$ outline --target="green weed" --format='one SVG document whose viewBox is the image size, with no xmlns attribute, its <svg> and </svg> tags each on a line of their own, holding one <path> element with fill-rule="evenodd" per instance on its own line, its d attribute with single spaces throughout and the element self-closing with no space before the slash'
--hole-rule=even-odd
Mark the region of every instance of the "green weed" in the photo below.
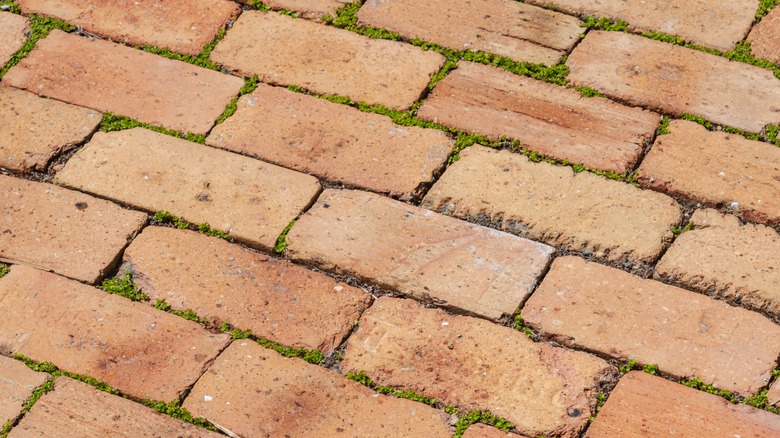
<svg viewBox="0 0 780 438">
<path fill-rule="evenodd" d="M 186 422 L 218 433 L 219 429 L 210 423 L 203 417 L 195 417 L 186 409 L 181 406 L 179 401 L 175 400 L 167 403 L 146 398 L 141 401 L 145 405 L 156 411 L 169 416 Z"/>
<path fill-rule="evenodd" d="M 132 281 L 132 273 L 129 271 L 125 271 L 123 278 L 113 278 L 104 280 L 99 288 L 106 292 L 122 296 L 133 301 L 149 301 L 149 296 L 141 291 L 140 293 L 138 286 Z"/>
<path fill-rule="evenodd" d="M 225 322 L 220 325 L 219 329 L 224 332 L 231 334 L 231 335 L 234 340 L 239 339 L 243 339 L 250 338 L 252 334 L 252 330 L 250 329 L 244 331 L 233 327 L 229 324 Z"/>
<path fill-rule="evenodd" d="M 694 229 L 695 224 L 691 221 L 683 228 L 682 228 L 678 226 L 677 225 L 673 226 L 671 230 L 674 236 L 676 237 L 680 235 L 693 229 Z"/>
<path fill-rule="evenodd" d="M 4 264 L 1 264 L 0 262 L 0 278 L 4 277 L 10 270 L 9 266 Z"/>
<path fill-rule="evenodd" d="M 286 357 L 296 357 L 301 358 L 310 363 L 315 364 L 320 364 L 324 361 L 324 356 L 319 350 L 310 350 L 303 348 L 297 348 L 285 346 L 269 340 L 261 338 L 255 338 L 256 342 L 265 347 L 276 351 Z"/>
<path fill-rule="evenodd" d="M 237 105 L 239 98 L 256 90 L 260 82 L 257 75 L 247 78 L 246 77 L 244 86 L 239 90 L 238 96 L 234 97 L 228 104 L 225 110 L 221 116 L 217 119 L 216 124 L 220 124 L 235 113 L 237 109 Z"/>
<path fill-rule="evenodd" d="M 152 220 L 160 224 L 170 224 L 179 229 L 190 229 L 195 228 L 200 233 L 208 236 L 217 237 L 228 241 L 232 241 L 231 237 L 228 233 L 218 230 L 212 229 L 208 223 L 202 223 L 196 227 L 192 224 L 166 211 L 159 211 L 154 214 Z"/>
<path fill-rule="evenodd" d="M 762 18 L 768 14 L 771 9 L 780 4 L 780 0 L 760 0 L 759 6 L 756 13 L 754 23 L 758 23 Z"/>
<path fill-rule="evenodd" d="M 433 398 L 418 394 L 411 390 L 401 390 L 387 386 L 376 385 L 370 377 L 369 378 L 363 370 L 357 373 L 349 373 L 346 377 L 363 385 L 370 388 L 379 393 L 396 397 L 420 402 L 434 407 L 437 403 L 435 399 Z"/>
<path fill-rule="evenodd" d="M 456 430 L 452 438 L 457 438 L 461 437 L 469 426 L 476 423 L 480 423 L 492 426 L 504 432 L 508 432 L 514 427 L 508 420 L 494 415 L 489 410 L 475 410 L 459 418 L 455 425 Z"/>
<path fill-rule="evenodd" d="M 297 221 L 298 220 L 293 220 L 286 226 L 278 238 L 274 247 L 274 252 L 278 254 L 282 253 L 286 250 L 287 246 L 286 236 Z"/>
<path fill-rule="evenodd" d="M 527 337 L 531 339 L 535 339 L 535 335 L 532 330 L 532 329 L 526 326 L 521 315 L 518 314 L 514 316 L 513 328 L 524 333 Z"/>
<path fill-rule="evenodd" d="M 682 379 L 681 383 L 686 386 L 706 392 L 712 394 L 717 395 L 726 399 L 735 404 L 736 399 L 733 393 L 729 391 L 725 390 L 721 390 L 716 388 L 712 385 L 704 384 L 700 378 L 697 377 L 692 379 Z"/>
<path fill-rule="evenodd" d="M 180 131 L 170 130 L 163 127 L 144 123 L 126 116 L 118 115 L 107 111 L 103 116 L 101 123 L 101 131 L 106 132 L 119 131 L 133 128 L 140 127 L 156 132 L 201 144 L 205 144 L 206 136 L 201 134 L 185 133 Z"/>
<path fill-rule="evenodd" d="M 199 54 L 194 56 L 175 52 L 168 49 L 150 45 L 137 46 L 138 49 L 160 56 L 170 59 L 184 62 L 204 68 L 217 71 L 221 71 L 221 67 L 210 60 L 211 53 L 216 46 L 224 37 L 226 33 L 226 29 L 220 29 L 215 38 L 205 46 Z"/>
<path fill-rule="evenodd" d="M 589 30 L 614 31 L 619 31 L 623 32 L 627 31 L 629 23 L 621 20 L 615 20 L 605 17 L 596 17 L 588 16 L 580 26 L 588 29 Z"/>
</svg>

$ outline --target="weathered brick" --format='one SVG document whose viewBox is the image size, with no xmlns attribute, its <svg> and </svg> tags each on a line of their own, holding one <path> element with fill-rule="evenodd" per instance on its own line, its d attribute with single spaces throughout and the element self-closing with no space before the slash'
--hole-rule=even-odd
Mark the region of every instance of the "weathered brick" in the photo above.
<svg viewBox="0 0 780 438">
<path fill-rule="evenodd" d="M 556 259 L 541 285 L 523 307 L 522 316 L 526 324 L 562 344 L 604 354 L 623 361 L 633 359 L 643 364 L 656 364 L 662 372 L 679 377 L 699 377 L 706 383 L 748 396 L 755 393 L 768 382 L 780 351 L 780 328 L 768 319 L 754 312 L 734 307 L 706 296 L 651 280 L 646 280 L 616 269 L 589 262 L 577 257 L 564 257 Z"/>
<path fill-rule="evenodd" d="M 293 259 L 317 265 L 326 270 L 354 275 L 387 288 L 441 305 L 457 308 L 493 319 L 512 313 L 531 292 L 548 263 L 553 248 L 505 233 L 461 221 L 370 193 L 346 190 L 326 190 L 311 209 L 301 218 L 287 235 L 288 249 Z"/>
<path fill-rule="evenodd" d="M 768 60 L 775 63 L 780 63 L 780 8 L 775 7 L 752 29 L 747 39 L 751 46 L 751 51 L 754 56 Z"/>
<path fill-rule="evenodd" d="M 641 190 L 629 184 L 609 180 L 587 172 L 575 173 L 570 168 L 543 163 L 533 163 L 524 156 L 504 150 L 498 151 L 479 146 L 472 146 L 461 152 L 461 159 L 450 167 L 428 193 L 422 202 L 424 207 L 461 217 L 495 221 L 506 230 L 536 240 L 614 261 L 619 260 L 653 262 L 672 238 L 671 227 L 679 222 L 681 215 L 680 206 L 668 196 L 654 192 Z"/>
<path fill-rule="evenodd" d="M 101 380 L 133 397 L 169 401 L 178 397 L 199 378 L 209 363 L 228 342 L 229 335 L 210 333 L 195 323 L 119 296 L 111 295 L 86 285 L 22 265 L 14 265 L 0 281 L 0 314 L 4 315 L 0 324 L 0 349 L 11 354 L 21 354 L 34 360 L 50 362 L 67 371 L 92 377 Z"/>
<path fill-rule="evenodd" d="M 306 363 L 299 359 L 286 358 L 251 341 L 235 341 L 217 359 L 195 386 L 185 401 L 184 407 L 197 416 L 203 416 L 222 428 L 240 436 L 304 436 L 449 437 L 452 433 L 447 424 L 447 415 L 423 404 L 379 394 L 332 371 Z"/>
<path fill-rule="evenodd" d="M 31 93 L 8 87 L 0 87 L 0 166 L 15 172 L 42 171 L 53 156 L 85 140 L 97 127 L 101 120 L 101 114 L 89 109 L 77 107 L 54 100 L 40 98 Z"/>
<path fill-rule="evenodd" d="M 338 8 L 350 3 L 350 0 L 264 0 L 263 4 L 275 9 L 285 9 L 297 12 L 303 17 L 313 19 L 317 19 L 327 14 L 335 17 Z M 253 0 L 237 0 L 242 3 L 252 5 Z"/>
<path fill-rule="evenodd" d="M 505 432 L 493 427 L 488 426 L 484 424 L 477 423 L 468 427 L 462 437 L 465 438 L 523 438 L 522 436 Z"/>
<path fill-rule="evenodd" d="M 442 167 L 453 147 L 453 143 L 442 131 L 395 125 L 387 116 L 365 113 L 353 108 L 280 88 L 261 85 L 255 92 L 240 99 L 236 114 L 215 128 L 207 140 L 208 144 L 253 156 L 326 179 L 407 199 L 411 198 L 421 184 L 431 181 L 434 173 Z"/>
<path fill-rule="evenodd" d="M 313 177 L 278 167 L 250 158 L 140 128 L 108 133 L 97 133 L 87 145 L 71 158 L 55 178 L 56 182 L 128 204 L 151 212 L 165 210 L 195 224 L 208 223 L 215 229 L 226 231 L 235 238 L 266 249 L 273 247 L 278 236 L 289 222 L 312 201 L 319 191 L 319 182 Z"/>
<path fill-rule="evenodd" d="M 590 427 L 586 436 L 590 438 L 621 436 L 627 438 L 665 436 L 712 437 L 745 437 L 768 438 L 780 435 L 780 417 L 767 411 L 760 410 L 744 404 L 733 404 L 718 396 L 700 391 L 639 371 L 633 371 L 622 378 Z"/>
<path fill-rule="evenodd" d="M 412 0 L 381 1 L 369 0 L 362 6 L 357 15 L 359 23 L 390 30 L 401 34 L 410 39 L 417 38 L 457 50 L 478 50 L 508 57 L 513 60 L 552 65 L 558 63 L 562 56 L 573 47 L 582 32 L 578 18 L 514 1 L 490 0 L 473 3 L 468 0 L 435 0 L 423 2 Z"/>
<path fill-rule="evenodd" d="M 521 332 L 480 319 L 463 316 L 449 315 L 440 310 L 426 308 L 414 301 L 381 296 L 364 314 L 355 333 L 349 338 L 341 369 L 345 372 L 365 371 L 377 384 L 410 389 L 465 411 L 482 409 L 509 420 L 519 432 L 531 436 L 540 435 L 570 437 L 577 436 L 587 423 L 591 410 L 591 397 L 599 383 L 614 378 L 615 369 L 603 360 L 581 352 L 575 352 L 532 341 Z"/>
<path fill-rule="evenodd" d="M 21 413 L 24 404 L 32 395 L 34 389 L 44 383 L 48 377 L 49 374 L 33 371 L 20 361 L 14 360 L 0 355 L 0 424 L 4 425 L 9 421 L 13 420 Z"/>
<path fill-rule="evenodd" d="M 109 38 L 114 41 L 134 45 L 152 45 L 166 48 L 185 54 L 197 55 L 207 43 L 214 39 L 218 31 L 224 27 L 228 20 L 236 16 L 240 10 L 237 4 L 224 0 L 191 0 L 184 2 L 163 2 L 148 0 L 125 1 L 101 0 L 18 0 L 23 13 L 55 17 L 79 26 L 92 33 Z"/>
<path fill-rule="evenodd" d="M 423 119 L 430 120 L 465 131 L 476 132 L 497 140 L 503 137 L 517 139 L 531 149 L 561 160 L 583 164 L 601 170 L 623 172 L 633 169 L 647 142 L 652 140 L 660 118 L 657 114 L 642 109 L 626 107 L 605 99 L 596 97 L 584 99 L 578 91 L 519 76 L 498 68 L 461 61 L 456 69 L 439 83 L 419 111 L 418 116 Z"/>
<path fill-rule="evenodd" d="M 126 210 L 106 201 L 48 184 L 28 181 L 0 175 L 0 216 L 2 220 L 0 227 L 0 261 L 27 264 L 86 282 L 95 283 L 116 262 L 122 249 L 146 221 L 147 216 L 143 213 Z"/>
<path fill-rule="evenodd" d="M 171 129 L 203 134 L 208 131 L 243 85 L 243 81 L 238 78 L 107 41 L 82 37 L 54 29 L 46 38 L 38 42 L 35 49 L 4 76 L 3 82 L 48 97 L 104 112 L 111 112 L 134 118 L 142 122 L 162 126 Z"/>
<path fill-rule="evenodd" d="M 26 39 L 25 32 L 28 27 L 28 23 L 27 19 L 19 15 L 0 11 L 0 68 L 10 60 L 11 56 L 21 48 Z"/>
<path fill-rule="evenodd" d="M 371 104 L 382 104 L 395 109 L 407 109 L 420 98 L 432 75 L 439 70 L 446 58 L 436 52 L 425 51 L 405 43 L 370 38 L 347 31 L 271 12 L 246 11 L 242 15 L 212 53 L 211 58 L 232 71 L 245 75 L 258 75 L 262 81 L 276 84 L 300 86 L 317 93 L 342 95 Z"/>
<path fill-rule="evenodd" d="M 753 132 L 760 132 L 766 124 L 780 123 L 780 80 L 769 70 L 695 50 L 621 32 L 598 32 L 590 32 L 566 60 L 571 72 L 568 77 L 574 85 L 588 86 L 633 105 L 647 107 L 671 114 L 695 114 L 713 122 Z"/>
<path fill-rule="evenodd" d="M 193 309 L 199 316 L 207 318 L 216 324 L 227 322 L 241 329 L 251 329 L 253 334 L 288 346 L 320 350 L 327 354 L 340 345 L 371 300 L 370 295 L 356 288 L 335 281 L 324 275 L 244 249 L 239 246 L 194 232 L 160 227 L 149 227 L 129 246 L 124 255 L 125 268 L 134 273 L 134 280 L 153 301 L 159 298 L 165 299 L 175 310 Z"/>
<path fill-rule="evenodd" d="M 773 406 L 777 406 L 780 401 L 780 384 L 777 383 L 780 381 L 776 380 L 770 387 L 766 394 L 768 401 L 769 405 Z"/>
</svg>

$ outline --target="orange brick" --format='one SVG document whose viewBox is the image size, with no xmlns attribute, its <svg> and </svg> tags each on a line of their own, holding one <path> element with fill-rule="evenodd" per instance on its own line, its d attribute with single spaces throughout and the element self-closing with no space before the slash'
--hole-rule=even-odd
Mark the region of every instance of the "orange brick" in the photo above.
<svg viewBox="0 0 780 438">
<path fill-rule="evenodd" d="M 10 59 L 12 55 L 20 49 L 26 40 L 25 32 L 28 28 L 28 20 L 22 16 L 11 13 L 4 12 L 0 12 L 0 66 L 5 65 Z"/>
<path fill-rule="evenodd" d="M 329 14 L 334 17 L 338 8 L 350 3 L 350 0 L 264 0 L 262 3 L 274 9 L 285 9 L 297 12 L 303 17 L 313 19 L 317 19 L 327 14 Z M 238 0 L 239 2 L 251 5 L 252 0 Z"/>
<path fill-rule="evenodd" d="M 780 8 L 775 7 L 753 28 L 748 38 L 748 42 L 750 42 L 751 51 L 754 56 L 768 60 L 777 64 L 780 63 Z"/>
<path fill-rule="evenodd" d="M 14 420 L 21 412 L 25 403 L 33 394 L 33 390 L 44 383 L 49 376 L 45 373 L 33 371 L 22 362 L 5 357 L 0 354 L 0 424 L 4 425 L 8 422 Z"/>
</svg>

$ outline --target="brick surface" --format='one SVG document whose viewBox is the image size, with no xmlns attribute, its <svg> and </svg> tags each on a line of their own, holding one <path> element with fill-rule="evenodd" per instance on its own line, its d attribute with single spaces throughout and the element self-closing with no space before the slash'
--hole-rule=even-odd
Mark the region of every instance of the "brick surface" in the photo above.
<svg viewBox="0 0 780 438">
<path fill-rule="evenodd" d="M 774 8 L 753 28 L 749 35 L 747 40 L 751 45 L 751 51 L 754 56 L 765 59 L 775 63 L 780 63 L 780 8 Z"/>
<path fill-rule="evenodd" d="M 35 388 L 43 384 L 48 377 L 49 374 L 33 371 L 22 362 L 0 355 L 0 424 L 6 424 L 7 421 L 15 419 L 21 412 L 24 404 L 32 395 Z"/>
<path fill-rule="evenodd" d="M 340 345 L 362 312 L 371 303 L 370 295 L 356 288 L 335 281 L 324 275 L 244 249 L 236 245 L 194 232 L 160 227 L 148 227 L 128 248 L 124 254 L 125 268 L 134 272 L 134 280 L 153 301 L 161 297 L 178 310 L 193 309 L 199 316 L 208 318 L 217 325 L 227 322 L 243 330 L 251 329 L 253 334 L 285 345 L 320 350 L 327 354 Z"/>
<path fill-rule="evenodd" d="M 42 171 L 53 156 L 85 140 L 97 127 L 101 121 L 101 114 L 89 109 L 77 107 L 53 100 L 40 98 L 31 93 L 8 87 L 0 87 L 0 166 L 15 172 Z"/>
<path fill-rule="evenodd" d="M 732 404 L 720 397 L 700 391 L 639 371 L 634 371 L 623 377 L 611 394 L 585 436 L 591 438 L 620 436 L 624 438 L 666 436 L 672 435 L 695 437 L 744 437 L 767 438 L 776 437 L 780 432 L 780 419 L 777 415 L 742 404 Z"/>
<path fill-rule="evenodd" d="M 287 235 L 288 249 L 293 259 L 317 265 L 326 270 L 355 275 L 370 282 L 441 305 L 454 307 L 493 319 L 512 313 L 531 292 L 549 260 L 553 248 L 505 233 L 474 225 L 369 193 L 345 190 L 326 190 L 311 209 L 301 218 Z"/>
<path fill-rule="evenodd" d="M 350 0 L 264 0 L 262 3 L 274 9 L 285 9 L 297 12 L 303 17 L 316 19 L 328 14 L 332 16 L 336 16 L 336 9 L 350 3 Z M 238 0 L 239 2 L 251 5 L 252 0 Z"/>
<path fill-rule="evenodd" d="M 533 163 L 520 154 L 494 150 L 479 146 L 472 146 L 461 152 L 461 159 L 451 166 L 428 193 L 423 202 L 423 207 L 462 217 L 499 222 L 498 226 L 526 237 L 569 249 L 591 253 L 602 259 L 653 262 L 672 238 L 671 227 L 679 222 L 681 215 L 680 206 L 669 197 L 655 192 L 641 190 L 629 184 L 609 180 L 587 172 L 575 173 L 570 168 L 543 163 Z"/>
<path fill-rule="evenodd" d="M 414 0 L 397 0 L 393 1 L 369 0 L 362 6 L 357 15 L 359 23 L 390 30 L 401 34 L 410 39 L 417 38 L 457 50 L 477 50 L 505 56 L 513 60 L 552 65 L 558 63 L 562 56 L 574 46 L 582 32 L 579 19 L 567 15 L 509 0 L 489 0 L 472 3 L 468 0 L 437 0 L 422 2 Z"/>
<path fill-rule="evenodd" d="M 19 0 L 19 4 L 24 14 L 33 14 L 55 17 L 83 28 L 87 31 L 123 43 L 137 45 L 152 45 L 166 48 L 185 54 L 197 55 L 205 45 L 215 38 L 218 31 L 224 27 L 227 21 L 237 15 L 241 9 L 236 4 L 225 0 L 191 0 L 184 2 L 163 2 L 151 0 L 120 1 L 108 0 Z"/>
<path fill-rule="evenodd" d="M 446 314 L 440 310 L 424 308 L 415 301 L 382 297 L 361 317 L 357 331 L 350 337 L 341 367 L 344 372 L 365 371 L 377 384 L 410 389 L 466 411 L 482 409 L 509 420 L 519 432 L 531 436 L 540 435 L 570 437 L 576 436 L 587 423 L 591 410 L 591 397 L 598 382 L 613 379 L 614 368 L 602 360 L 582 352 L 575 352 L 532 341 L 521 332 L 480 319 Z"/>
<path fill-rule="evenodd" d="M 332 371 L 309 364 L 299 359 L 287 359 L 250 341 L 236 341 L 222 353 L 195 386 L 185 401 L 184 407 L 197 416 L 203 416 L 236 436 L 303 436 L 450 437 L 452 433 L 447 424 L 448 416 L 423 404 L 379 394 Z"/>
<path fill-rule="evenodd" d="M 0 66 L 2 66 L 10 60 L 11 56 L 21 48 L 26 39 L 25 32 L 28 27 L 28 23 L 27 19 L 19 15 L 0 11 Z"/>
<path fill-rule="evenodd" d="M 523 307 L 522 318 L 529 326 L 565 345 L 602 353 L 626 362 L 631 358 L 642 364 L 657 364 L 661 372 L 680 377 L 699 377 L 706 383 L 747 396 L 754 394 L 767 383 L 780 351 L 780 328 L 768 319 L 754 312 L 730 306 L 721 301 L 652 280 L 646 280 L 616 269 L 589 262 L 577 257 L 557 258 L 541 285 Z"/>
<path fill-rule="evenodd" d="M 443 165 L 453 147 L 453 142 L 442 131 L 395 125 L 387 116 L 364 113 L 357 109 L 275 87 L 261 85 L 255 92 L 239 99 L 237 113 L 224 123 L 217 126 L 207 140 L 208 144 L 253 156 L 329 180 L 392 195 L 409 200 L 421 184 L 431 181 L 434 173 Z"/>
<path fill-rule="evenodd" d="M 148 211 L 166 210 L 192 223 L 208 223 L 215 229 L 226 231 L 237 239 L 265 249 L 272 248 L 283 229 L 319 192 L 319 183 L 315 178 L 245 157 L 140 128 L 110 133 L 97 133 L 89 143 L 68 161 L 64 168 L 56 174 L 55 182 L 123 202 Z"/>
<path fill-rule="evenodd" d="M 86 282 L 94 283 L 112 266 L 129 240 L 146 221 L 147 216 L 142 213 L 125 210 L 109 202 L 47 184 L 27 181 L 0 175 L 0 261 L 27 264 Z"/>
<path fill-rule="evenodd" d="M 600 32 L 590 32 L 566 60 L 571 72 L 568 77 L 574 85 L 588 86 L 633 105 L 644 106 L 664 112 L 678 115 L 683 113 L 699 115 L 710 121 L 753 132 L 760 132 L 766 124 L 780 123 L 780 81 L 768 70 L 695 50 L 621 32 Z"/>
<path fill-rule="evenodd" d="M 496 428 L 488 426 L 484 424 L 477 423 L 468 427 L 462 437 L 465 438 L 523 438 L 522 436 L 504 432 Z"/>
<path fill-rule="evenodd" d="M 232 71 L 245 75 L 258 75 L 262 81 L 276 84 L 300 86 L 317 93 L 342 95 L 372 104 L 382 104 L 395 109 L 407 109 L 420 98 L 431 77 L 443 65 L 444 57 L 432 51 L 425 51 L 405 43 L 370 38 L 347 31 L 271 12 L 259 12 L 247 11 L 242 14 L 233 27 L 212 53 L 211 58 Z"/>
<path fill-rule="evenodd" d="M 418 113 L 419 117 L 470 132 L 476 132 L 497 140 L 503 137 L 517 139 L 531 149 L 561 160 L 583 164 L 596 169 L 621 172 L 633 169 L 647 142 L 652 140 L 660 118 L 657 114 L 637 108 L 626 107 L 602 98 L 582 98 L 580 92 L 510 73 L 502 69 L 461 61 L 456 69 L 437 85 Z"/>
<path fill-rule="evenodd" d="M 777 379 L 770 387 L 766 394 L 768 399 L 768 403 L 771 405 L 776 406 L 780 403 L 780 383 L 779 385 Z"/>
<path fill-rule="evenodd" d="M 0 325 L 0 347 L 9 354 L 21 354 L 34 360 L 51 362 L 61 369 L 101 380 L 133 397 L 169 401 L 178 397 L 197 380 L 210 362 L 228 342 L 230 335 L 210 333 L 195 323 L 119 296 L 111 295 L 86 285 L 22 265 L 13 265 L 8 274 L 0 280 L 0 314 L 4 315 Z"/>
<path fill-rule="evenodd" d="M 104 112 L 111 112 L 134 118 L 142 122 L 186 132 L 206 133 L 244 83 L 241 79 L 103 40 L 94 40 L 54 30 L 46 38 L 38 42 L 35 49 L 4 76 L 3 82 L 48 97 Z"/>
</svg>

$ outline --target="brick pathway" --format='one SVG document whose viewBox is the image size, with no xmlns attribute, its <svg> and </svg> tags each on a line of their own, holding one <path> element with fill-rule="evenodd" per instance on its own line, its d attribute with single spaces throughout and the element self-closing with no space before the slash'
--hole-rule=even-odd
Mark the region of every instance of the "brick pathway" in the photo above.
<svg viewBox="0 0 780 438">
<path fill-rule="evenodd" d="M 409 0 L 194 0 L 189 2 L 0 0 L 0 438 L 38 436 L 308 437 L 312 436 L 451 437 L 780 437 L 780 13 L 780 1 L 544 0 L 415 1 Z"/>
</svg>

